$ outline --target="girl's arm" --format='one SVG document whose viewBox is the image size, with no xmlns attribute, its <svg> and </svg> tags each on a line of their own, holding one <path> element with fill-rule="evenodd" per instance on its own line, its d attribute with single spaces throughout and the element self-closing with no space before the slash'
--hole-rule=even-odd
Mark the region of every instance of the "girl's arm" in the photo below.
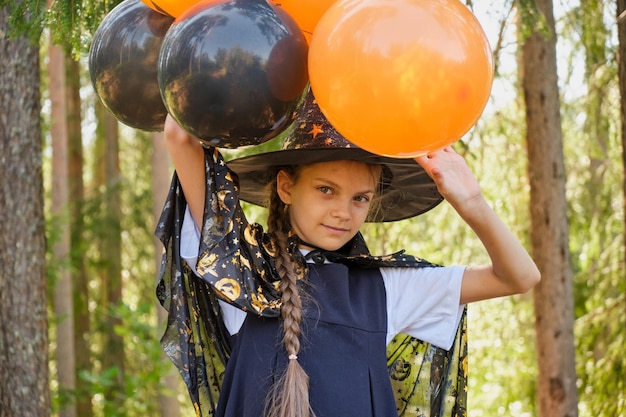
<svg viewBox="0 0 626 417">
<path fill-rule="evenodd" d="M 435 182 L 439 191 L 477 235 L 486 249 L 491 260 L 491 265 L 468 266 L 464 274 L 461 292 L 461 304 L 487 299 L 527 292 L 540 281 L 540 273 L 534 262 L 519 241 L 499 218 L 484 199 L 478 183 L 463 158 L 450 147 L 415 159 L 427 172 Z"/>
<path fill-rule="evenodd" d="M 203 219 L 205 192 L 205 182 L 204 153 L 203 148 L 199 140 L 188 133 L 178 125 L 174 119 L 168 114 L 165 121 L 164 130 L 164 134 L 168 151 L 172 159 L 190 211 L 196 225 L 201 229 Z"/>
</svg>

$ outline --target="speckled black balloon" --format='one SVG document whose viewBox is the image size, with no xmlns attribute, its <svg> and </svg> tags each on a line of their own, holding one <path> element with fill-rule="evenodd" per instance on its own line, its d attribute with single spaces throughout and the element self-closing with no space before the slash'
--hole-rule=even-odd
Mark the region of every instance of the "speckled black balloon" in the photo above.
<svg viewBox="0 0 626 417">
<path fill-rule="evenodd" d="M 308 80 L 306 60 L 308 47 L 303 34 L 293 20 L 282 12 L 278 12 L 264 0 L 234 0 L 208 6 L 175 22 L 164 38 L 158 65 L 159 84 L 166 107 L 175 120 L 187 131 L 212 146 L 231 148 L 259 144 L 277 135 L 291 124 L 297 106 L 303 96 Z"/>
<path fill-rule="evenodd" d="M 132 127 L 148 131 L 162 131 L 167 111 L 161 99 L 157 76 L 157 65 L 160 48 L 164 37 L 174 19 L 154 11 L 139 0 L 125 0 L 106 15 L 94 35 L 89 53 L 89 68 L 92 83 L 97 94 L 106 108 L 121 122 Z"/>
</svg>

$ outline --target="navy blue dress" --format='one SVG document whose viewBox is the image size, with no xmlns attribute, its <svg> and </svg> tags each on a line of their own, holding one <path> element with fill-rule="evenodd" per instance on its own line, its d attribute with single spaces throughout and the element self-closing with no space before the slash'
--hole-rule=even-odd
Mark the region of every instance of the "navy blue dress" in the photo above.
<svg viewBox="0 0 626 417">
<path fill-rule="evenodd" d="M 310 402 L 317 417 L 398 417 L 386 361 L 386 342 L 387 320 L 385 287 L 379 269 L 349 268 L 341 264 L 309 264 L 309 274 L 304 289 L 306 294 L 301 337 L 301 348 L 298 359 L 310 378 Z M 263 318 L 249 314 L 236 338 L 236 343 L 227 366 L 216 414 L 221 417 L 261 417 L 265 408 L 267 392 L 276 377 L 281 375 L 287 365 L 288 359 L 282 340 L 282 323 L 279 319 Z"/>
</svg>

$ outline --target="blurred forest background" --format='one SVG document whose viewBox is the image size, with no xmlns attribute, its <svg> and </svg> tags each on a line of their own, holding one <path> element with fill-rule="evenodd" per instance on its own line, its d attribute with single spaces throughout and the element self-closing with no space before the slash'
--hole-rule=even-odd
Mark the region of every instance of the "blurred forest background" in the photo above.
<svg viewBox="0 0 626 417">
<path fill-rule="evenodd" d="M 156 416 L 173 417 L 194 415 L 181 380 L 162 352 L 159 340 L 164 328 L 164 312 L 154 297 L 162 247 L 152 236 L 173 173 L 159 133 L 143 132 L 120 124 L 102 107 L 91 86 L 87 61 L 89 42 L 100 21 L 118 1 L 54 1 L 0 0 L 0 12 L 0 338 L 0 416 Z M 617 76 L 625 57 L 617 52 L 626 26 L 624 0 L 536 0 L 469 1 L 465 1 L 485 27 L 494 52 L 496 71 L 492 97 L 478 125 L 454 146 L 467 159 L 495 210 L 528 247 L 543 271 L 542 287 L 526 295 L 473 304 L 469 308 L 469 377 L 468 416 L 616 417 L 626 415 L 625 361 L 626 297 L 624 194 L 624 143 L 623 108 L 626 80 Z M 477 239 L 445 202 L 425 215 L 398 223 L 367 225 L 365 231 L 373 253 L 388 253 L 404 247 L 408 252 L 442 264 L 482 263 L 488 259 Z M 538 110 L 532 100 L 533 42 L 543 42 L 553 31 L 556 50 L 556 112 Z M 559 324 L 546 339 L 544 325 L 552 319 L 544 308 L 556 306 Z M 541 173 L 553 168 L 563 188 L 541 180 Z M 545 135 L 536 133 L 537 119 L 555 122 Z M 262 221 L 264 214 L 259 208 L 247 207 L 251 220 Z M 565 263 L 541 247 L 552 242 Z M 562 211 L 549 211 L 558 206 L 561 193 L 565 199 Z M 540 224 L 536 219 L 548 212 L 553 216 Z M 560 408 L 544 405 L 551 402 L 566 404 Z M 543 155 L 557 158 L 546 165 Z"/>
</svg>

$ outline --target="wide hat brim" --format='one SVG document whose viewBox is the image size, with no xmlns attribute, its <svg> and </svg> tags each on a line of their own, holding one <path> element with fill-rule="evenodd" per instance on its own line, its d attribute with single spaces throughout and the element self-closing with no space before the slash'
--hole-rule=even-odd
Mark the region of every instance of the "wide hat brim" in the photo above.
<svg viewBox="0 0 626 417">
<path fill-rule="evenodd" d="M 383 187 L 380 197 L 380 208 L 377 215 L 368 221 L 395 221 L 410 218 L 425 213 L 439 204 L 444 199 L 439 193 L 435 184 L 422 167 L 412 159 L 403 159 L 386 157 L 372 154 L 359 148 L 332 149 L 324 148 L 307 148 L 305 149 L 293 149 L 270 152 L 233 159 L 227 163 L 231 170 L 235 172 L 239 178 L 240 190 L 240 198 L 245 201 L 265 207 L 267 202 L 267 196 L 266 187 L 276 172 L 276 167 L 342 160 L 353 160 L 373 164 L 383 164 L 391 175 L 391 181 Z"/>
<path fill-rule="evenodd" d="M 268 143 L 272 148 L 281 150 L 266 152 L 259 150 L 254 154 L 227 161 L 228 167 L 238 175 L 240 187 L 240 199 L 261 206 L 266 206 L 267 193 L 266 186 L 277 172 L 277 167 L 299 165 L 342 160 L 350 160 L 383 165 L 383 185 L 379 196 L 380 204 L 368 221 L 394 221 L 410 218 L 426 212 L 439 204 L 443 199 L 433 181 L 421 166 L 413 159 L 394 158 L 373 154 L 351 143 L 330 124 L 317 104 L 310 89 L 305 97 L 294 122 L 288 130 Z"/>
</svg>

